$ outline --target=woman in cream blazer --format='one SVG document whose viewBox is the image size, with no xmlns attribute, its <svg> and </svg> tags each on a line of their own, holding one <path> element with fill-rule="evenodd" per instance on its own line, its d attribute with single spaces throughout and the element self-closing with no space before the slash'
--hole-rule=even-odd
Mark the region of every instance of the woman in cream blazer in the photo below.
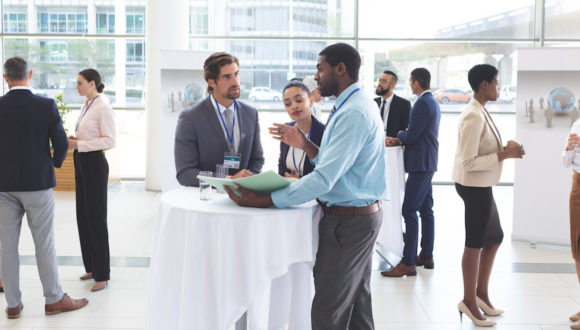
<svg viewBox="0 0 580 330">
<path fill-rule="evenodd" d="M 487 101 L 496 101 L 499 95 L 498 82 L 498 70 L 490 64 L 475 65 L 468 73 L 468 80 L 474 92 L 473 98 L 463 110 L 459 121 L 458 140 L 454 163 L 453 174 L 456 190 L 465 203 L 465 220 L 466 236 L 462 264 L 464 291 L 464 297 L 458 306 L 461 317 L 464 312 L 477 326 L 493 326 L 497 322 L 485 319 L 480 311 L 480 307 L 486 315 L 495 316 L 502 314 L 504 310 L 493 308 L 488 293 L 488 285 L 496 253 L 503 239 L 503 232 L 500 225 L 499 216 L 492 191 L 492 186 L 498 183 L 501 173 L 503 160 L 509 158 L 522 158 L 524 152 L 522 147 L 513 141 L 509 141 L 506 147 L 502 147 L 502 140 L 498 129 L 485 107 Z"/>
</svg>

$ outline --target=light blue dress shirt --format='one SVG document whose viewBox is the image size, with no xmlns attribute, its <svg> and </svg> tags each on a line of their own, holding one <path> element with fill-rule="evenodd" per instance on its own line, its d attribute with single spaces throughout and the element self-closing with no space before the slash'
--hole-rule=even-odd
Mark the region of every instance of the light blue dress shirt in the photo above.
<svg viewBox="0 0 580 330">
<path fill-rule="evenodd" d="M 355 82 L 338 96 L 335 104 L 338 106 L 348 99 L 332 116 L 325 129 L 317 157 L 311 160 L 316 166 L 313 172 L 307 175 L 283 189 L 273 192 L 271 197 L 276 207 L 281 208 L 300 204 L 317 198 L 329 206 L 337 205 L 342 206 L 363 206 L 372 204 L 377 200 L 387 200 L 385 152 L 384 142 L 385 135 L 380 115 L 376 108 L 376 103 L 361 90 L 357 91 L 348 98 L 351 93 L 361 86 Z"/>
</svg>

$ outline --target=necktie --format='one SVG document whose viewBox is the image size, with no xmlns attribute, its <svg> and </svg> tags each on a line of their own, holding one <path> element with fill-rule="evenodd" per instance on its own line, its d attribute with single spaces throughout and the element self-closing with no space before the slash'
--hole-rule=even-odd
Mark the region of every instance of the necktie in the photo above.
<svg viewBox="0 0 580 330">
<path fill-rule="evenodd" d="M 233 137 L 233 125 L 232 120 L 233 122 L 232 115 L 232 110 L 228 108 L 224 110 L 224 117 L 226 124 L 227 131 L 229 135 Z"/>
<path fill-rule="evenodd" d="M 386 100 L 384 100 L 383 98 L 382 103 L 380 110 L 380 114 L 382 119 L 384 119 L 384 115 Z"/>
</svg>

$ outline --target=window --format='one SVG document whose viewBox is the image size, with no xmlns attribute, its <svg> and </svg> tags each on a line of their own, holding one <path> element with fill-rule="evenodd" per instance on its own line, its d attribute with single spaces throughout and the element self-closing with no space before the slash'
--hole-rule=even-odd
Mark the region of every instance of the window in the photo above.
<svg viewBox="0 0 580 330">
<path fill-rule="evenodd" d="M 114 8 L 98 8 L 96 16 L 96 34 L 115 34 L 115 17 Z"/>
<path fill-rule="evenodd" d="M 25 6 L 20 8 L 6 8 L 3 15 L 4 23 L 3 21 L 4 32 L 9 33 L 27 33 L 27 15 Z"/>
<path fill-rule="evenodd" d="M 190 23 L 190 34 L 199 35 L 203 35 L 208 33 L 208 11 L 207 7 L 197 7 L 191 8 Z"/>
<path fill-rule="evenodd" d="M 39 8 L 38 13 L 38 31 L 42 33 L 87 33 L 88 29 L 87 14 L 85 8 L 80 9 L 70 8 L 72 9 L 64 8 Z"/>
<path fill-rule="evenodd" d="M 142 41 L 138 41 L 128 40 L 126 46 L 127 63 L 136 62 L 140 62 L 138 63 L 144 62 L 144 42 Z"/>
<path fill-rule="evenodd" d="M 145 14 L 144 9 L 133 9 L 135 8 L 130 9 L 128 8 L 126 12 L 126 34 L 144 34 L 144 30 L 145 22 L 144 24 Z"/>
</svg>

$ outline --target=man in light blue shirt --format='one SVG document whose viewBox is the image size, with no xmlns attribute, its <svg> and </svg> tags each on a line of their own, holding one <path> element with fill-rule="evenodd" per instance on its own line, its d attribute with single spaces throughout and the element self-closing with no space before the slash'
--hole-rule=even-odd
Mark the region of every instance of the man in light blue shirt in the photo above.
<svg viewBox="0 0 580 330">
<path fill-rule="evenodd" d="M 242 196 L 237 196 L 228 188 L 228 195 L 241 206 L 268 207 L 274 205 L 280 208 L 295 205 L 317 198 L 324 208 L 324 216 L 319 225 L 319 244 L 314 272 L 315 292 L 312 308 L 312 329 L 374 329 L 371 306 L 370 281 L 372 258 L 372 249 L 382 222 L 382 212 L 379 201 L 386 199 L 386 185 L 384 133 L 381 119 L 374 102 L 362 92 L 357 81 L 361 62 L 359 53 L 350 45 L 339 43 L 327 47 L 319 55 L 316 78 L 322 96 L 338 95 L 335 108 L 329 119 L 319 148 L 313 143 L 295 126 L 277 125 L 269 130 L 275 138 L 287 144 L 304 150 L 316 166 L 313 172 L 288 186 L 267 196 L 259 196 L 248 190 L 238 187 Z"/>
</svg>

